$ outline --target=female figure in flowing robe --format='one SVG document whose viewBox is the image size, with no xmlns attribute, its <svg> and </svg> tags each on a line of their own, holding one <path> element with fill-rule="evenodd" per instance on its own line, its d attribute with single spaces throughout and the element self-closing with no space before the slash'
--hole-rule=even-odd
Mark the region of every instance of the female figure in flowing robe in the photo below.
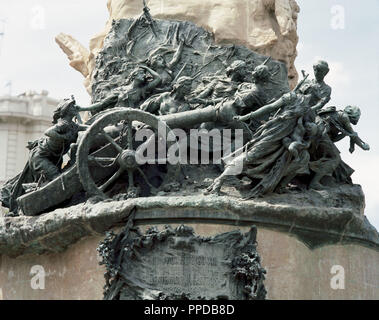
<svg viewBox="0 0 379 320">
<path fill-rule="evenodd" d="M 255 180 L 260 180 L 250 192 L 248 198 L 259 196 L 272 192 L 279 187 L 282 187 L 281 182 L 290 180 L 297 174 L 308 173 L 309 154 L 306 148 L 310 145 L 309 141 L 315 133 L 315 124 L 300 124 L 308 129 L 303 134 L 303 139 L 307 134 L 306 141 L 299 143 L 303 146 L 298 150 L 296 158 L 289 147 L 288 139 L 293 140 L 295 130 L 298 128 L 299 120 L 304 118 L 309 111 L 309 104 L 310 96 L 306 96 L 294 93 L 289 93 L 282 96 L 279 100 L 256 111 L 246 117 L 261 116 L 276 110 L 281 110 L 272 118 L 260 127 L 253 137 L 251 141 L 244 147 L 245 151 L 227 163 L 224 171 L 213 183 L 207 190 L 207 193 L 219 193 L 221 187 L 229 175 L 246 176 Z M 235 169 L 239 167 L 242 169 L 239 173 Z M 290 179 L 284 179 L 290 175 Z"/>
</svg>

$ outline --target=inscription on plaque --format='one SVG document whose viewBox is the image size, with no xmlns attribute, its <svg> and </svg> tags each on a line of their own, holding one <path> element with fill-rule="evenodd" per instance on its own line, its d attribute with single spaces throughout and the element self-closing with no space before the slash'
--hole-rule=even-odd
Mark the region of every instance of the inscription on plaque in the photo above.
<svg viewBox="0 0 379 320">
<path fill-rule="evenodd" d="M 237 291 L 236 284 L 233 280 L 231 274 L 230 261 L 225 260 L 227 254 L 225 246 L 220 244 L 198 243 L 193 243 L 190 251 L 188 248 L 178 248 L 170 246 L 170 243 L 165 242 L 156 245 L 153 251 L 147 253 L 142 257 L 139 263 L 140 268 L 133 268 L 133 277 L 144 279 L 147 285 L 151 288 L 158 288 L 164 292 L 172 294 L 179 295 L 184 293 L 196 297 L 208 297 L 229 295 L 233 291 L 233 297 L 237 298 Z"/>
<path fill-rule="evenodd" d="M 263 299 L 266 293 L 263 283 L 265 270 L 260 266 L 260 259 L 256 251 L 256 227 L 252 228 L 250 232 L 243 234 L 237 230 L 232 232 L 220 234 L 211 238 L 204 238 L 196 235 L 191 227 L 181 226 L 175 229 L 168 227 L 161 231 L 155 228 L 149 229 L 146 234 L 141 234 L 139 230 L 128 226 L 118 235 L 109 235 L 99 246 L 99 251 L 107 268 L 106 281 L 105 299 Z"/>
</svg>

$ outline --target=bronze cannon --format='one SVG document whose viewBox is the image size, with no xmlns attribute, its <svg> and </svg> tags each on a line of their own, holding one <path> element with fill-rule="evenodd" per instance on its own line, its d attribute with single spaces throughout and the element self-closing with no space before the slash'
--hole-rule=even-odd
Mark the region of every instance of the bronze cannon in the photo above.
<svg viewBox="0 0 379 320">
<path fill-rule="evenodd" d="M 17 199 L 18 205 L 25 215 L 33 216 L 54 208 L 66 201 L 83 190 L 90 196 L 98 196 L 105 197 L 105 189 L 115 182 L 123 173 L 127 172 L 130 186 L 134 183 L 134 173 L 139 172 L 146 183 L 152 186 L 136 161 L 132 132 L 143 126 L 147 126 L 157 132 L 159 127 L 165 128 L 165 134 L 169 134 L 170 130 L 174 128 L 191 128 L 204 122 L 231 122 L 236 114 L 233 100 L 224 103 L 199 109 L 161 116 L 157 116 L 137 109 L 127 108 L 121 108 L 108 110 L 97 115 L 86 123 L 91 125 L 80 140 L 75 164 L 68 168 L 57 178 L 39 189 L 23 195 Z M 125 136 L 115 137 L 103 130 L 123 121 Z M 95 165 L 102 162 L 112 165 L 102 166 L 100 171 Z M 99 136 L 106 142 L 101 145 L 97 143 Z M 123 146 L 119 139 L 127 139 Z"/>
</svg>

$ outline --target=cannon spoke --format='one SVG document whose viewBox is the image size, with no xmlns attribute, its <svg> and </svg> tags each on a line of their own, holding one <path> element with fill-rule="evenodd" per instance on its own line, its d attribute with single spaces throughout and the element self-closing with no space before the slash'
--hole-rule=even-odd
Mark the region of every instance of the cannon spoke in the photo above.
<svg viewBox="0 0 379 320">
<path fill-rule="evenodd" d="M 127 139 L 128 147 L 129 149 L 133 149 L 133 132 L 132 121 L 128 121 L 127 126 Z"/>
<path fill-rule="evenodd" d="M 128 176 L 129 180 L 128 181 L 129 185 L 129 189 L 134 187 L 134 175 L 133 177 L 134 171 L 132 170 L 128 170 Z"/>
<path fill-rule="evenodd" d="M 119 156 L 115 157 L 117 158 L 111 157 L 105 157 L 93 156 L 89 155 L 88 158 L 88 160 L 96 164 L 101 167 L 110 167 L 114 165 L 117 160 Z"/>
<path fill-rule="evenodd" d="M 106 182 L 101 186 L 100 185 L 99 189 L 104 192 L 105 190 L 119 178 L 124 171 L 124 169 L 120 167 L 118 171 Z"/>
<path fill-rule="evenodd" d="M 101 133 L 105 136 L 105 137 L 110 144 L 111 142 L 111 144 L 119 153 L 123 152 L 123 150 L 121 146 L 117 144 L 114 140 L 108 133 L 104 132 Z"/>
<path fill-rule="evenodd" d="M 92 155 L 88 156 L 88 160 L 90 161 L 99 162 L 113 162 L 118 158 L 111 157 L 107 157 L 91 156 Z"/>
</svg>

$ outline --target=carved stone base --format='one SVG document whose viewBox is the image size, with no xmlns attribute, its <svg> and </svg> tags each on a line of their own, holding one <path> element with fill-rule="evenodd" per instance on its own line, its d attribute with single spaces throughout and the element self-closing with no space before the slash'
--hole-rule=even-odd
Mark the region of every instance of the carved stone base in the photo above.
<svg viewBox="0 0 379 320">
<path fill-rule="evenodd" d="M 263 300 L 267 294 L 264 285 L 266 271 L 261 266 L 260 257 L 256 249 L 256 240 L 257 230 L 255 226 L 248 232 L 244 234 L 237 230 L 228 233 L 218 234 L 213 237 L 202 237 L 195 234 L 193 228 L 183 225 L 174 229 L 167 225 L 162 231 L 156 227 L 152 227 L 144 234 L 134 227 L 132 218 L 123 231 L 118 234 L 111 233 L 100 243 L 98 250 L 103 259 L 101 264 L 106 265 L 104 299 L 111 300 L 214 300 L 222 299 L 243 300 Z"/>
<path fill-rule="evenodd" d="M 131 213 L 135 211 L 135 223 L 145 235 L 150 227 L 157 226 L 160 231 L 168 224 L 173 230 L 183 224 L 193 229 L 196 235 L 205 238 L 229 232 L 248 233 L 252 225 L 257 225 L 257 251 L 261 259 L 261 265 L 267 272 L 264 284 L 267 291 L 266 299 L 379 299 L 379 235 L 362 213 L 364 205 L 363 194 L 359 186 L 344 186 L 324 192 L 310 191 L 288 195 L 278 195 L 252 201 L 241 201 L 232 197 L 169 196 L 131 199 L 126 201 L 112 201 L 93 204 L 89 203 L 55 211 L 36 217 L 0 218 L 0 296 L 4 299 L 103 299 L 104 276 L 105 268 L 99 265 L 100 259 L 96 250 L 100 242 L 104 240 L 106 231 L 113 230 L 116 234 L 124 227 Z M 45 290 L 35 290 L 31 289 L 31 268 L 36 265 L 43 266 L 46 273 Z M 345 289 L 334 290 L 331 286 L 333 266 L 344 267 Z"/>
<path fill-rule="evenodd" d="M 257 239 L 258 245 L 257 249 L 262 259 L 261 263 L 267 272 L 266 279 L 264 283 L 267 291 L 266 299 L 379 299 L 379 251 L 357 244 L 343 245 L 337 244 L 311 249 L 295 237 L 291 236 L 287 233 L 258 227 Z M 39 255 L 33 254 L 21 256 L 15 259 L 2 255 L 0 259 L 0 297 L 7 300 L 18 299 L 103 299 L 104 276 L 105 268 L 99 265 L 99 259 L 96 249 L 105 236 L 101 235 L 86 238 L 72 245 L 65 252 Z M 248 232 L 250 227 L 236 227 L 231 225 L 213 224 L 187 224 L 194 228 L 195 233 L 204 237 L 232 231 L 238 229 L 243 233 Z M 30 285 L 32 277 L 29 272 L 34 265 L 42 265 L 46 271 L 45 290 L 33 290 Z M 344 267 L 345 275 L 345 290 L 335 290 L 331 288 L 332 268 L 335 264 Z M 150 226 L 141 226 L 142 232 L 146 232 Z M 172 229 L 180 225 L 171 224 Z"/>
<path fill-rule="evenodd" d="M 361 187 L 346 185 L 322 191 L 307 191 L 267 196 L 263 199 L 241 201 L 230 192 L 230 196 L 204 196 L 196 189 L 172 195 L 131 199 L 124 201 L 107 201 L 94 204 L 89 202 L 68 208 L 58 209 L 49 213 L 34 217 L 23 216 L 0 218 L 0 253 L 15 257 L 20 255 L 63 252 L 70 245 L 85 237 L 96 235 L 102 235 L 113 227 L 124 226 L 132 210 L 136 209 L 136 223 L 146 225 L 181 223 L 204 223 L 262 227 L 281 231 L 296 237 L 311 248 L 334 244 L 359 244 L 379 249 L 379 234 L 363 214 L 364 204 L 364 197 Z M 192 193 L 190 197 L 185 192 Z"/>
</svg>

